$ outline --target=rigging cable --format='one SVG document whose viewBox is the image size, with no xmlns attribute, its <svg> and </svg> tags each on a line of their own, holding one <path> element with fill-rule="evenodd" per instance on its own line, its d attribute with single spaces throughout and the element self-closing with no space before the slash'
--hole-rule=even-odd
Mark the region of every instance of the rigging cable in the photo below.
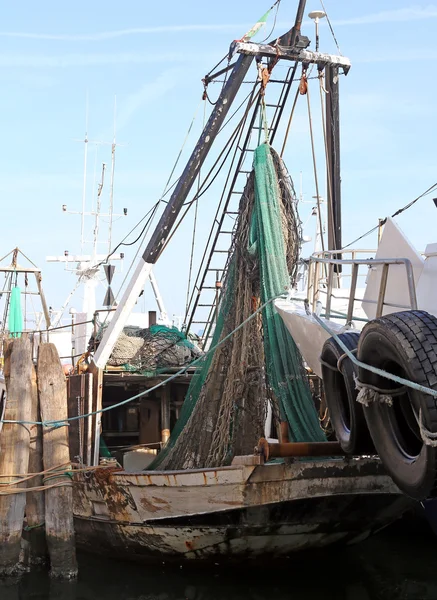
<svg viewBox="0 0 437 600">
<path fill-rule="evenodd" d="M 323 85 L 323 74 L 320 70 L 319 75 L 319 81 L 320 99 L 321 107 L 322 125 L 324 144 L 325 155 L 326 173 L 327 175 L 328 199 L 327 208 L 329 228 L 330 226 L 331 228 L 334 244 L 335 244 L 336 236 L 332 200 L 332 183 L 331 178 L 328 145 L 326 126 L 326 118 L 323 99 L 323 93 L 328 94 Z M 339 274 L 337 271 L 336 275 L 339 280 Z M 328 244 L 329 242 L 329 234 L 328 236 Z"/>
<path fill-rule="evenodd" d="M 299 86 L 296 92 L 295 97 L 293 103 L 289 119 L 286 130 L 282 147 L 280 154 L 280 157 L 283 158 L 283 156 L 288 138 L 289 133 L 291 126 L 298 98 L 300 94 Z"/>
<path fill-rule="evenodd" d="M 150 216 L 142 230 L 140 234 L 135 241 L 124 245 L 134 245 L 142 236 L 142 241 L 138 246 L 136 252 L 122 281 L 115 295 L 115 300 L 117 300 L 126 281 L 131 271 L 140 251 L 142 247 L 143 242 L 150 228 L 159 205 L 160 201 L 159 200 L 149 212 Z M 101 326 L 103 327 L 107 321 L 110 313 L 107 313 L 103 322 Z"/>
<path fill-rule="evenodd" d="M 328 25 L 330 29 L 333 38 L 338 50 L 339 54 L 342 55 L 338 42 L 333 29 L 332 25 L 325 7 L 324 4 L 323 0 L 320 0 L 322 8 L 325 13 Z"/>
<path fill-rule="evenodd" d="M 180 225 L 191 207 L 196 200 L 206 193 L 216 179 L 221 169 L 225 163 L 232 149 L 234 143 L 242 126 L 243 126 L 249 110 L 259 95 L 259 91 L 251 102 L 242 118 L 225 146 L 222 150 L 209 172 L 205 178 L 201 187 L 201 191 L 195 195 L 195 197 L 185 205 L 186 209 L 163 246 L 158 257 L 162 254 L 165 249 L 174 235 L 177 229 Z M 226 150 L 226 153 L 218 169 L 207 186 L 203 190 L 202 188 L 208 180 L 225 152 Z"/>
<path fill-rule="evenodd" d="M 198 208 L 198 195 L 200 190 L 201 176 L 201 169 L 199 169 L 198 177 L 197 198 L 196 196 L 195 209 L 193 223 L 193 230 L 191 248 L 189 270 L 187 287 L 186 302 L 186 312 L 188 312 L 188 308 L 190 292 L 193 263 L 195 244 L 197 224 Z M 204 130 L 206 118 L 206 101 L 204 104 L 203 128 Z"/>
<path fill-rule="evenodd" d="M 169 184 L 179 161 L 197 116 L 198 111 L 201 105 L 202 100 L 197 107 L 182 144 L 164 188 L 164 189 L 158 201 L 152 207 L 130 231 L 123 239 L 120 243 L 116 245 L 114 249 L 109 253 L 104 261 L 100 262 L 97 266 L 107 263 L 110 257 L 122 246 L 131 246 L 138 242 L 150 222 L 150 218 L 146 223 L 137 238 L 133 242 L 127 243 L 125 241 L 133 232 L 149 215 L 153 210 L 152 220 L 161 201 L 162 202 L 167 202 L 163 199 L 177 183 L 179 178 L 174 181 L 170 186 Z"/>
<path fill-rule="evenodd" d="M 319 226 L 320 230 L 320 236 L 322 248 L 322 252 L 325 250 L 324 243 L 323 230 L 323 226 L 321 212 L 321 205 L 320 198 L 318 181 L 316 160 L 314 140 L 312 122 L 310 100 L 309 87 L 306 81 L 306 74 L 304 70 L 301 82 L 304 81 L 306 88 L 305 92 L 307 97 L 307 103 L 310 135 L 312 152 L 313 165 L 316 194 L 317 205 Z"/>
<path fill-rule="evenodd" d="M 222 210 L 222 208 L 234 164 L 239 149 L 242 154 L 237 165 L 237 170 L 242 166 L 245 146 L 241 147 L 240 143 L 244 132 L 244 128 L 250 109 L 256 101 L 257 105 L 246 135 L 250 136 L 250 131 L 259 105 L 260 91 L 259 89 L 255 96 L 256 83 L 251 92 L 249 101 L 244 118 L 244 122 L 241 128 L 232 159 L 229 167 L 228 172 L 210 231 L 208 237 L 200 264 L 191 296 L 189 305 L 190 317 L 188 323 L 187 329 L 190 328 L 199 300 L 199 294 L 195 295 L 195 290 L 200 291 L 203 286 L 212 255 L 223 221 L 225 212 L 229 203 L 232 186 L 236 179 L 228 190 L 227 199 Z M 215 303 L 212 304 L 208 318 L 208 322 L 212 322 L 212 315 L 215 310 Z M 227 260 L 222 271 L 221 280 L 224 278 L 228 265 Z M 185 322 L 187 321 L 188 311 L 185 316 Z M 221 210 L 221 219 L 218 218 Z M 215 232 L 215 237 L 211 244 Z M 214 228 L 217 224 L 217 229 Z"/>
<path fill-rule="evenodd" d="M 269 33 L 264 39 L 259 42 L 260 44 L 266 42 L 274 32 L 276 26 L 277 18 L 281 0 L 276 0 L 276 2 L 270 7 L 269 11 L 271 11 L 276 5 L 276 10 L 274 18 L 274 20 L 272 28 Z"/>
<path fill-rule="evenodd" d="M 180 178 L 175 179 L 173 183 L 169 185 L 170 180 L 173 175 L 191 131 L 199 109 L 202 102 L 202 99 L 196 110 L 190 125 L 169 177 L 164 188 L 164 190 L 159 200 L 130 231 L 123 239 L 108 255 L 105 260 L 96 266 L 100 266 L 106 263 L 113 254 L 122 246 L 132 246 L 140 239 L 148 223 L 144 227 L 137 238 L 133 242 L 125 243 L 125 241 L 141 223 L 145 219 L 147 218 L 151 211 L 155 210 L 161 202 L 167 203 L 164 198 L 176 185 Z M 245 98 L 239 106 L 221 127 L 218 133 L 220 133 L 229 123 L 239 111 L 253 92 L 253 89 Z M 189 205 L 196 200 L 196 196 L 194 200 L 187 203 Z"/>
<path fill-rule="evenodd" d="M 419 200 L 434 191 L 437 187 L 437 182 L 424 192 L 409 203 L 403 207 L 399 209 L 391 215 L 392 219 L 408 209 L 412 206 Z M 351 242 L 343 247 L 342 250 L 344 250 L 378 229 L 380 225 L 384 225 L 387 221 L 387 217 L 381 220 L 380 224 L 374 227 Z"/>
</svg>

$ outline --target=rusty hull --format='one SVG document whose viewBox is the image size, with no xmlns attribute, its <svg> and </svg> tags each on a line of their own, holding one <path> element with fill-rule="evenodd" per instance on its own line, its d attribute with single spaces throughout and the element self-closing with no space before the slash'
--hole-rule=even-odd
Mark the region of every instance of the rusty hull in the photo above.
<svg viewBox="0 0 437 600">
<path fill-rule="evenodd" d="M 356 541 L 364 538 L 400 516 L 411 504 L 384 472 L 378 458 L 345 459 L 340 458 L 253 466 L 235 466 L 212 469 L 179 471 L 127 473 L 123 471 L 98 470 L 93 475 L 83 474 L 75 477 L 74 511 L 77 546 L 87 551 L 133 560 L 156 561 L 237 561 L 242 559 L 279 558 L 297 550 L 326 546 L 331 543 Z"/>
</svg>

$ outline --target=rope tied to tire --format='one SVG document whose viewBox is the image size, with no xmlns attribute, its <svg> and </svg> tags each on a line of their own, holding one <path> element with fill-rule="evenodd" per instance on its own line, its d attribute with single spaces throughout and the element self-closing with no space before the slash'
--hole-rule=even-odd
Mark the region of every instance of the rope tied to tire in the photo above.
<svg viewBox="0 0 437 600">
<path fill-rule="evenodd" d="M 402 386 L 394 389 L 383 389 L 370 384 L 365 384 L 359 380 L 355 375 L 354 380 L 356 388 L 359 392 L 357 396 L 356 401 L 367 407 L 372 403 L 377 402 L 382 404 L 386 404 L 391 407 L 393 404 L 393 397 L 399 396 L 405 393 L 406 386 Z"/>
<path fill-rule="evenodd" d="M 433 447 L 437 447 L 437 433 L 431 432 L 424 426 L 422 418 L 422 411 L 420 408 L 419 413 L 418 423 L 421 437 L 424 444 Z M 415 417 L 416 415 L 415 411 L 414 413 Z"/>
</svg>

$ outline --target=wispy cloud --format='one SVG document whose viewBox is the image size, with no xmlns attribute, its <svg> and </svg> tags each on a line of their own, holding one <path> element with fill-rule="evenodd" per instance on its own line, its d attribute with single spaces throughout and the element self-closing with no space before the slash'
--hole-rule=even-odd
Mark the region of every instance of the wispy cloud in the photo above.
<svg viewBox="0 0 437 600">
<path fill-rule="evenodd" d="M 433 48 L 416 48 L 411 54 L 390 53 L 388 52 L 384 54 L 359 56 L 352 58 L 353 64 L 381 63 L 410 62 L 417 62 L 419 56 L 428 62 L 437 60 L 437 50 Z"/>
<path fill-rule="evenodd" d="M 196 32 L 221 31 L 225 32 L 238 31 L 245 31 L 249 23 L 237 25 L 235 24 L 196 24 L 174 25 L 168 25 L 148 27 L 132 28 L 102 32 L 70 34 L 54 33 L 13 32 L 0 31 L 0 37 L 19 38 L 24 38 L 42 40 L 65 41 L 103 41 L 126 36 L 184 32 Z"/>
<path fill-rule="evenodd" d="M 11 67 L 18 68 L 22 67 L 39 68 L 87 67 L 110 65 L 114 65 L 156 63 L 177 62 L 177 63 L 194 61 L 198 60 L 198 54 L 169 53 L 165 54 L 135 53 L 74 53 L 62 55 L 40 55 L 36 54 L 16 55 L 0 54 L 0 67 Z"/>
<path fill-rule="evenodd" d="M 180 75 L 180 70 L 170 69 L 162 73 L 154 80 L 145 84 L 136 92 L 129 95 L 119 110 L 117 117 L 117 131 L 119 131 L 127 125 L 138 110 L 146 104 L 155 102 L 161 97 L 167 93 L 177 85 L 178 81 L 178 75 Z"/>
<path fill-rule="evenodd" d="M 413 6 L 409 8 L 403 8 L 379 12 L 342 20 L 333 20 L 333 25 L 341 26 L 358 25 L 381 23 L 404 22 L 423 20 L 437 17 L 437 5 L 428 5 L 423 7 L 417 6 Z"/>
<path fill-rule="evenodd" d="M 0 31 L 0 37 L 73 42 L 98 42 L 128 36 L 191 32 L 215 32 L 234 33 L 239 32 L 244 33 L 252 23 L 247 23 L 199 24 L 165 25 L 129 28 L 109 31 L 84 33 L 46 33 L 11 31 Z M 403 8 L 378 12 L 346 19 L 332 20 L 333 24 L 337 26 L 346 26 L 396 22 L 405 22 L 437 18 L 437 5 L 429 4 L 425 6 L 412 6 L 408 8 Z M 290 27 L 290 22 L 277 22 L 276 30 Z"/>
</svg>

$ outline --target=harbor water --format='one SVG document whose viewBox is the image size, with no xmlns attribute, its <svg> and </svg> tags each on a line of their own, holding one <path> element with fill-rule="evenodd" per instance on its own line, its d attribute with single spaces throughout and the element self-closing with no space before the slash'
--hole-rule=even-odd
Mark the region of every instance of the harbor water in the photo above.
<svg viewBox="0 0 437 600">
<path fill-rule="evenodd" d="M 23 575 L 20 579 L 0 582 L 0 600 L 267 600 L 392 600 L 437 600 L 437 539 L 424 522 L 402 522 L 357 545 L 291 557 L 285 565 L 260 564 L 255 568 L 245 565 L 228 572 L 220 563 L 207 570 L 200 566 L 188 569 L 180 566 L 142 565 L 104 559 L 79 553 L 79 577 L 77 581 L 66 583 L 50 580 L 46 571 L 36 571 Z"/>
</svg>

